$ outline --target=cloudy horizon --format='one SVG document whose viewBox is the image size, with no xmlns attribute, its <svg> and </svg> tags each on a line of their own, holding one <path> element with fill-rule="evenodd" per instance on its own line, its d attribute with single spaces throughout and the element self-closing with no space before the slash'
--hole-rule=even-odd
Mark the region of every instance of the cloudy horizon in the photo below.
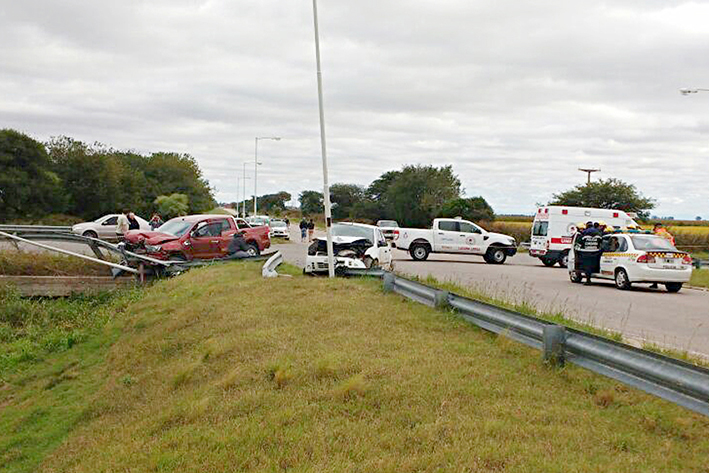
<svg viewBox="0 0 709 473">
<path fill-rule="evenodd" d="M 548 202 L 553 195 L 586 181 L 578 167 L 602 168 L 593 178 L 620 178 L 658 202 L 653 215 L 709 219 L 709 91 L 682 97 L 680 87 L 709 87 L 709 44 L 709 2 L 685 2 L 622 0 L 612 2 L 544 1 L 527 4 L 507 0 L 489 2 L 454 0 L 397 2 L 390 0 L 348 2 L 319 0 L 330 182 L 367 185 L 384 172 L 410 164 L 452 165 L 468 196 L 482 195 L 499 214 L 533 214 L 536 203 Z M 247 163 L 249 193 L 253 193 L 254 136 L 281 136 L 282 141 L 259 141 L 258 194 L 288 191 L 295 197 L 304 189 L 322 190 L 322 183 L 311 1 L 239 0 L 62 1 L 34 0 L 20 2 L 1 0 L 0 37 L 5 47 L 0 50 L 0 128 L 14 128 L 42 141 L 60 135 L 143 153 L 166 151 L 188 153 L 196 159 L 220 201 L 237 200 L 237 181 Z"/>
</svg>

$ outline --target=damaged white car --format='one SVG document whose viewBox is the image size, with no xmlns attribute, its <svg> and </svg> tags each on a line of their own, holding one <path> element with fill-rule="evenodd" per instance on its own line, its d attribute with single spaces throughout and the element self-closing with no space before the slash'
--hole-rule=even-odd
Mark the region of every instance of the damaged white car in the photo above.
<svg viewBox="0 0 709 473">
<path fill-rule="evenodd" d="M 332 226 L 333 246 L 335 258 L 335 272 L 341 272 L 347 269 L 364 269 L 378 267 L 390 270 L 392 259 L 391 249 L 379 228 L 375 226 L 355 223 L 337 223 Z M 319 237 L 309 246 L 304 273 L 328 273 L 328 262 L 326 237 Z"/>
</svg>

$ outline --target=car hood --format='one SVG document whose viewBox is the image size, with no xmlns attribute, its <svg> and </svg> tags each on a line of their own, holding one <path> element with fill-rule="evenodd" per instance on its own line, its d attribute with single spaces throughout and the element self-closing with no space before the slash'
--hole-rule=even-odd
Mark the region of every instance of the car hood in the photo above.
<svg viewBox="0 0 709 473">
<path fill-rule="evenodd" d="M 95 224 L 96 226 L 95 222 L 83 222 L 73 225 L 72 228 L 74 230 L 82 230 L 92 228 Z"/>
<path fill-rule="evenodd" d="M 336 255 L 341 251 L 346 250 L 354 250 L 358 255 L 363 256 L 368 249 L 374 246 L 370 241 L 365 238 L 357 237 L 345 237 L 337 236 L 332 238 L 333 242 L 333 248 Z M 319 237 L 315 239 L 308 249 L 308 255 L 314 255 L 317 253 L 327 253 L 327 243 L 326 238 Z"/>
<path fill-rule="evenodd" d="M 125 236 L 126 241 L 133 243 L 143 242 L 150 245 L 155 245 L 180 239 L 178 237 L 171 234 L 154 231 L 132 230 L 127 232 Z"/>
<path fill-rule="evenodd" d="M 371 242 L 370 243 L 368 239 L 360 237 L 335 236 L 334 236 L 333 235 L 332 240 L 334 244 L 343 245 L 356 243 L 360 245 L 365 244 L 369 246 L 373 246 Z M 313 240 L 325 242 L 327 241 L 326 237 L 317 237 Z"/>
<path fill-rule="evenodd" d="M 502 240 L 514 240 L 514 238 L 508 235 L 493 232 L 489 232 L 485 235 L 491 237 L 489 238 L 494 238 Z"/>
</svg>

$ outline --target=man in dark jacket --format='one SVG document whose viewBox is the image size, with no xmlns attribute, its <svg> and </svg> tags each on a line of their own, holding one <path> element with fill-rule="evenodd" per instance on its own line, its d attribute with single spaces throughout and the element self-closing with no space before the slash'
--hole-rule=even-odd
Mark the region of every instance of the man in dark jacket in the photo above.
<svg viewBox="0 0 709 473">
<path fill-rule="evenodd" d="M 599 272 L 599 266 L 601 250 L 602 236 L 600 230 L 594 227 L 592 223 L 588 221 L 586 230 L 581 234 L 580 238 L 575 239 L 574 248 L 579 262 L 577 266 L 582 273 L 586 276 L 585 284 L 591 284 L 591 274 Z"/>
<path fill-rule="evenodd" d="M 303 243 L 306 239 L 307 232 L 308 228 L 308 223 L 304 216 L 299 224 L 299 227 L 301 231 L 301 240 Z"/>
<path fill-rule="evenodd" d="M 234 236 L 232 240 L 229 244 L 227 252 L 229 258 L 236 259 L 246 258 L 250 256 L 248 252 L 250 248 L 243 237 L 243 233 L 237 232 Z"/>
</svg>

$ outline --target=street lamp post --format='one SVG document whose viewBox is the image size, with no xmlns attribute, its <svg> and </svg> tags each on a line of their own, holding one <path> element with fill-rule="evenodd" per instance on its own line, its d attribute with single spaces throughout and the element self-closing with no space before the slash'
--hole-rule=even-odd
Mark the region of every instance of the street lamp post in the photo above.
<svg viewBox="0 0 709 473">
<path fill-rule="evenodd" d="M 317 77 L 320 125 L 322 162 L 323 174 L 323 192 L 325 212 L 327 242 L 328 268 L 329 277 L 333 278 L 335 274 L 334 269 L 334 256 L 331 226 L 332 226 L 331 207 L 329 191 L 325 127 L 325 123 L 321 66 L 317 6 L 317 0 L 313 0 L 313 7 L 314 29 L 316 56 Z"/>
<path fill-rule="evenodd" d="M 243 178 L 244 182 L 243 189 L 243 194 L 242 208 L 243 210 L 242 215 L 245 219 L 246 215 L 246 183 L 245 181 L 251 178 L 246 176 L 246 166 L 249 164 L 253 164 L 249 161 L 242 162 L 243 166 Z M 260 161 L 259 163 L 258 161 L 257 165 L 261 165 Z"/>
<path fill-rule="evenodd" d="M 258 161 L 257 154 L 258 156 L 258 140 L 269 140 L 280 141 L 281 137 L 255 137 L 255 152 L 254 163 L 255 167 L 254 174 L 254 216 L 257 215 L 257 173 Z"/>
<path fill-rule="evenodd" d="M 709 89 L 703 88 L 683 88 L 678 91 L 682 94 L 686 96 L 691 94 L 695 94 L 699 92 L 709 92 Z"/>
<path fill-rule="evenodd" d="M 245 165 L 244 168 L 244 177 L 237 177 L 237 188 L 236 213 L 237 217 L 241 215 L 242 211 L 243 204 L 244 200 L 242 198 L 242 202 L 239 202 L 239 198 L 240 194 L 239 190 L 243 185 L 243 190 L 242 195 L 244 195 L 246 186 L 246 180 L 250 178 L 245 175 Z M 241 180 L 241 185 L 240 183 Z"/>
</svg>

